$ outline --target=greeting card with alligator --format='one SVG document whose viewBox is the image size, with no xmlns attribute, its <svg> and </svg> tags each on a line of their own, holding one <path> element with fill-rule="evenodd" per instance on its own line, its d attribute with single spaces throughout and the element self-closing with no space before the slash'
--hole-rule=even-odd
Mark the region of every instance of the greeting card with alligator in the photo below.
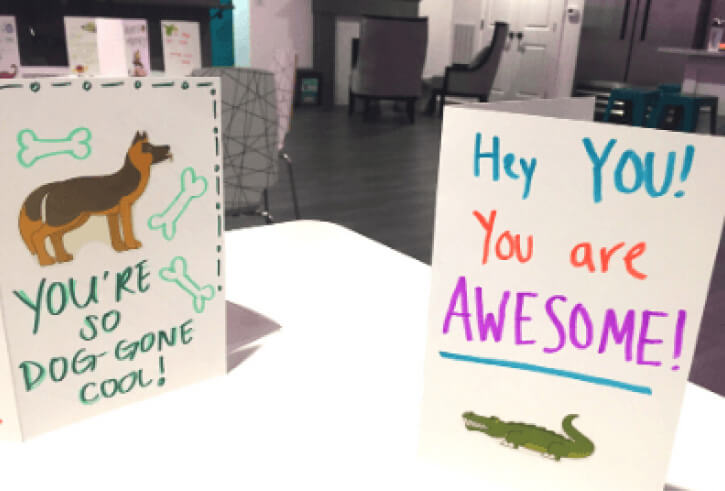
<svg viewBox="0 0 725 491">
<path fill-rule="evenodd" d="M 420 446 L 423 456 L 480 476 L 483 488 L 510 490 L 553 489 L 560 491 L 628 489 L 662 491 L 721 231 L 725 209 L 725 167 L 721 165 L 725 141 L 714 137 L 593 122 L 594 99 L 556 99 L 468 105 L 446 108 L 442 132 Z"/>
<path fill-rule="evenodd" d="M 218 78 L 186 79 L 48 79 L 0 84 L 0 106 L 4 107 L 0 141 L 0 152 L 3 156 L 0 231 L 3 242 L 0 271 L 0 439 L 22 439 L 225 371 L 225 324 L 222 190 Z"/>
</svg>

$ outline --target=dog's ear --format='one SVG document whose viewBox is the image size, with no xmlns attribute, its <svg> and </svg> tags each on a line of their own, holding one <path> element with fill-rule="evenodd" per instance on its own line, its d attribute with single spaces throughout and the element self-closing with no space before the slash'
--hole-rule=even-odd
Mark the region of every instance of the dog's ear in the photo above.
<svg viewBox="0 0 725 491">
<path fill-rule="evenodd" d="M 146 131 L 137 131 L 135 135 L 133 140 L 133 144 L 143 140 L 147 140 L 148 136 Z"/>
</svg>

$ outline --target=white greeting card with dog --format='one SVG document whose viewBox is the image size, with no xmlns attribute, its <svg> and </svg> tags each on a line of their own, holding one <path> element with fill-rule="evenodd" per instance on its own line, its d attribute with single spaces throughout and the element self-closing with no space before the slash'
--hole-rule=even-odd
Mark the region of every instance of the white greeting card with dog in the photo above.
<svg viewBox="0 0 725 491">
<path fill-rule="evenodd" d="M 223 226 L 219 96 L 219 82 L 213 78 L 137 80 L 131 79 L 47 79 L 0 85 L 0 105 L 7 109 L 0 144 L 5 159 L 0 227 L 4 240 L 0 271 L 0 392 L 0 439 L 25 438 L 225 371 L 225 316 L 223 262 Z"/>
</svg>

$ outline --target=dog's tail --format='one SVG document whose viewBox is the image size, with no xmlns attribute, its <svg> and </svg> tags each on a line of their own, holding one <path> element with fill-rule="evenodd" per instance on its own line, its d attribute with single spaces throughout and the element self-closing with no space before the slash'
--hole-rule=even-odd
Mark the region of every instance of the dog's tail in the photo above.
<svg viewBox="0 0 725 491">
<path fill-rule="evenodd" d="M 19 216 L 19 229 L 21 237 L 29 250 L 34 256 L 37 252 L 32 240 L 32 235 L 44 225 L 43 218 L 43 209 L 42 211 L 43 202 L 49 190 L 49 185 L 44 185 L 33 191 L 26 199 L 21 208 Z"/>
</svg>

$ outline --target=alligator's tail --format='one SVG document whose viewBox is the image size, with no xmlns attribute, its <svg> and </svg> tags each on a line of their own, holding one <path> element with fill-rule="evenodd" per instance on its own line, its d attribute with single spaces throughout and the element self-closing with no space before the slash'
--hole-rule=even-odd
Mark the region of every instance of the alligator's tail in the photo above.
<svg viewBox="0 0 725 491">
<path fill-rule="evenodd" d="M 595 447 L 592 441 L 588 439 L 585 435 L 580 432 L 573 426 L 572 421 L 579 416 L 575 414 L 570 414 L 563 419 L 562 424 L 563 431 L 574 441 L 568 453 L 565 457 L 572 458 L 584 458 L 590 456 L 594 451 Z"/>
</svg>

